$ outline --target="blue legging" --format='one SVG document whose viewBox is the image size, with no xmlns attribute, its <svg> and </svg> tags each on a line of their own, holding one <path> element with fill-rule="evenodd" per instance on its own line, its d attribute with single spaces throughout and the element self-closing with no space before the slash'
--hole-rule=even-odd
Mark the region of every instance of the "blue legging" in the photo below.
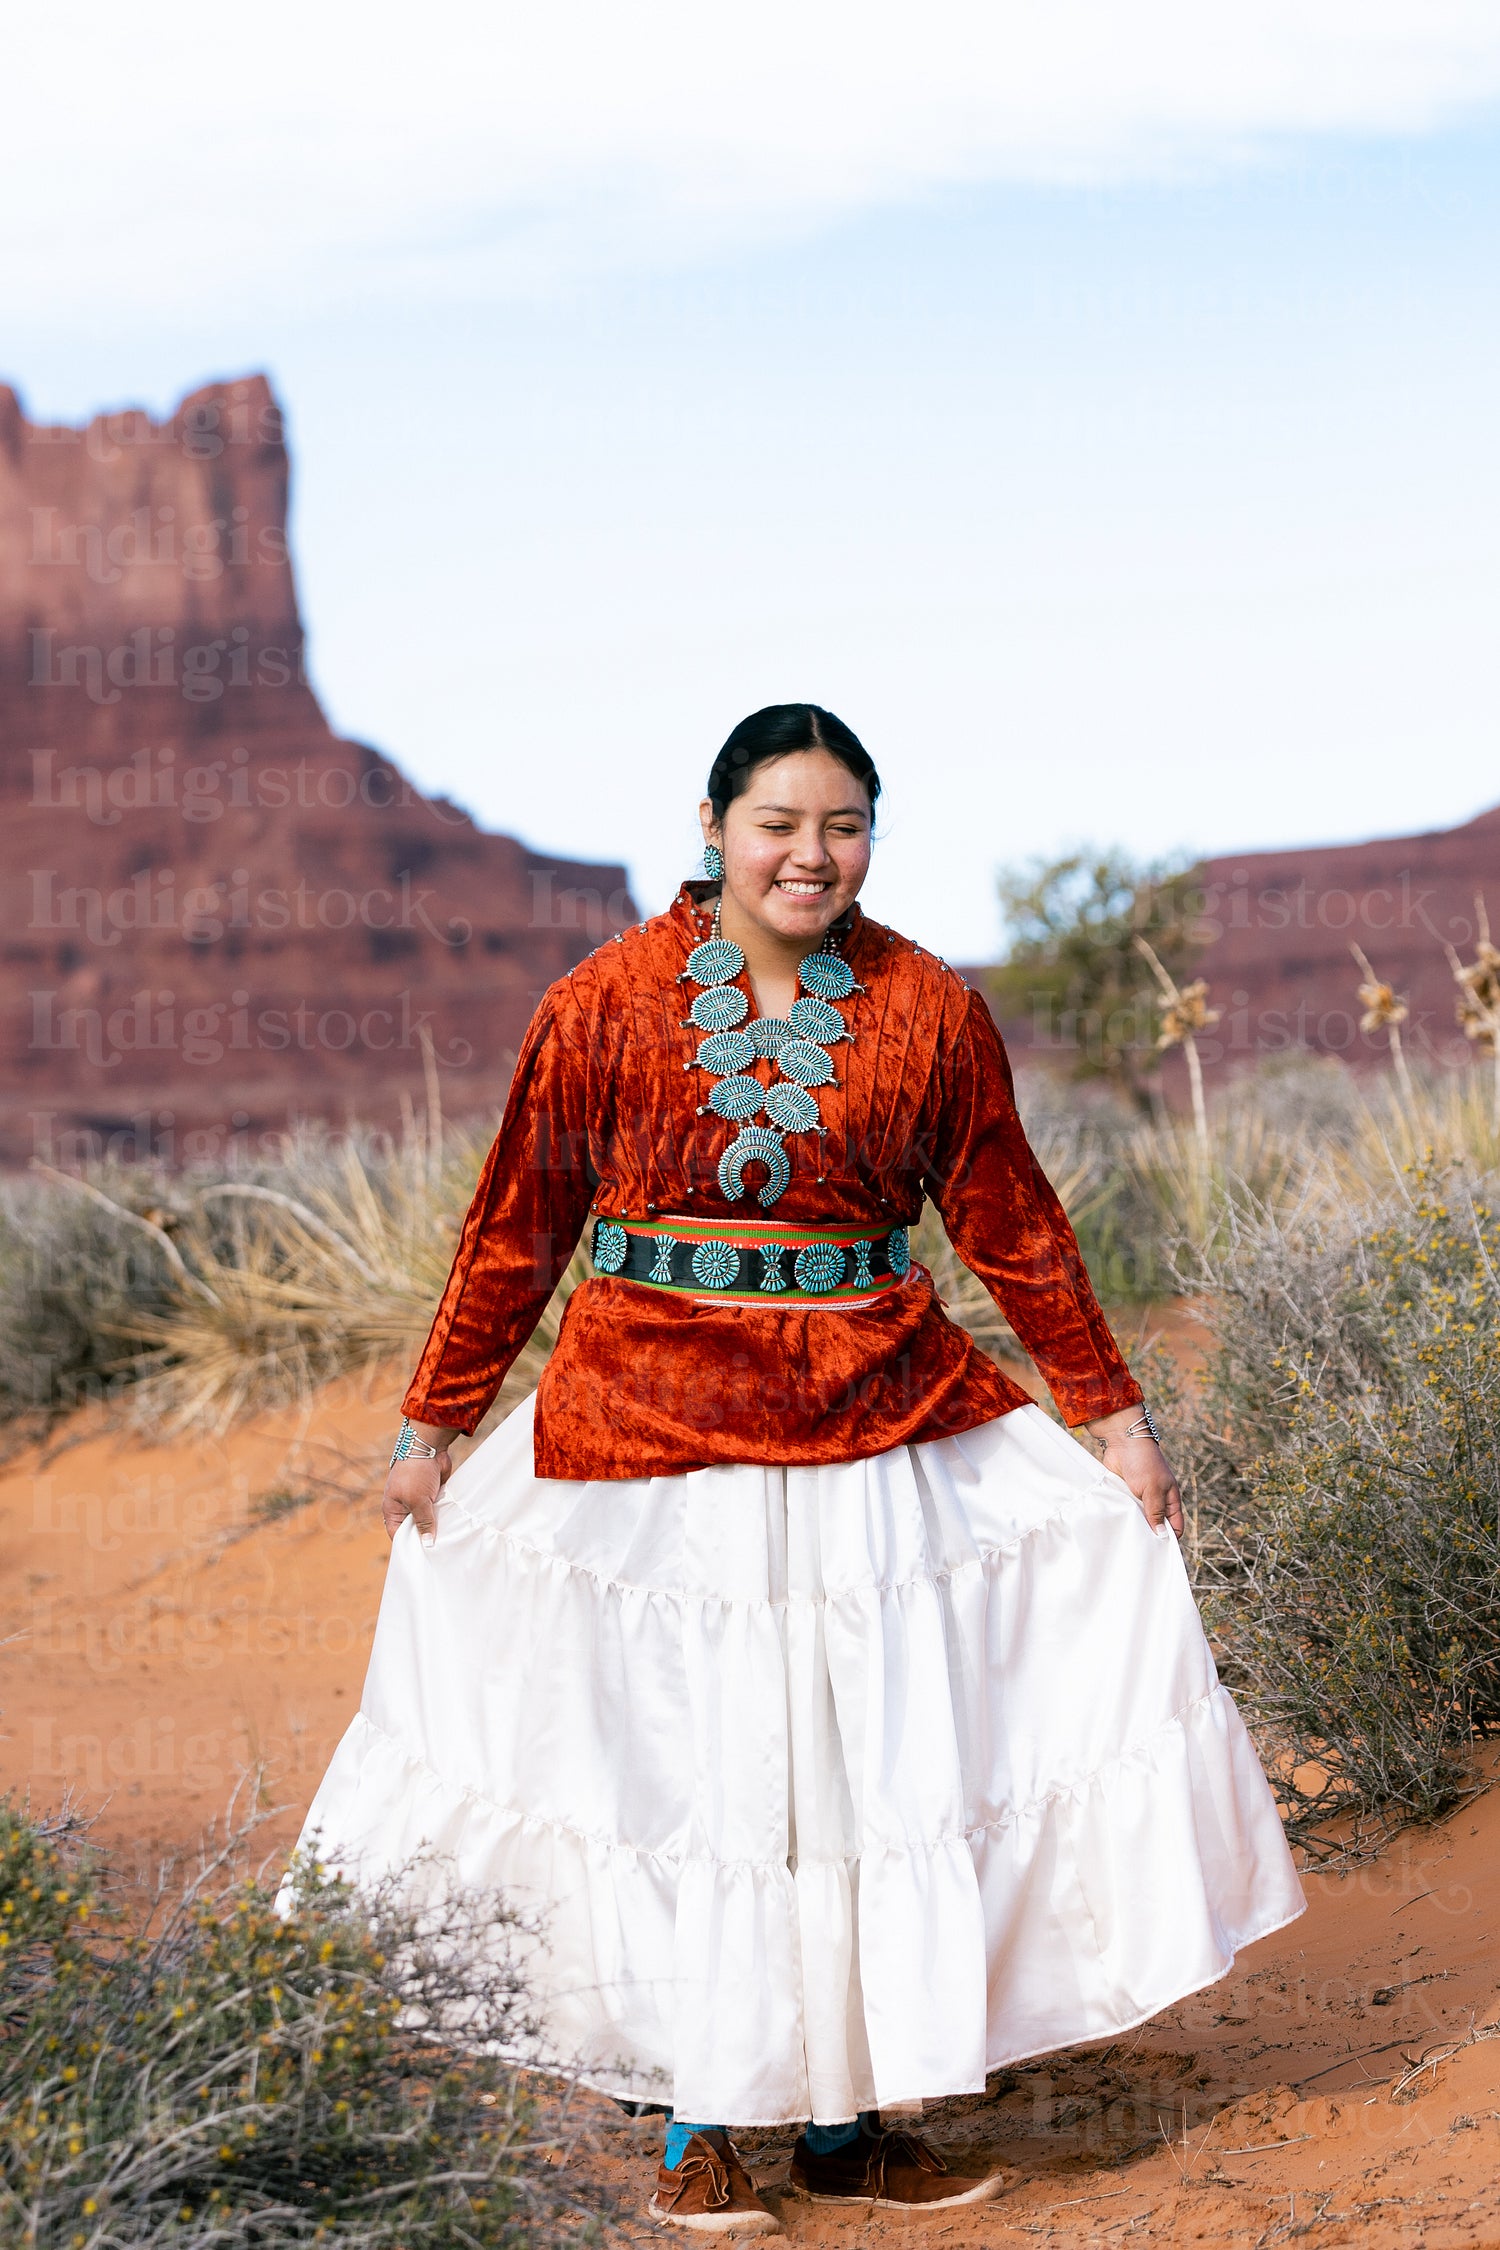
<svg viewBox="0 0 1500 2250">
<path fill-rule="evenodd" d="M 878 2112 L 867 2112 L 854 2121 L 827 2126 L 808 2125 L 803 2131 L 812 2154 L 827 2155 L 855 2140 L 864 2125 L 872 2132 L 878 2130 Z M 712 2125 L 677 2120 L 669 2115 L 666 2132 L 664 2163 L 668 2170 L 678 2169 L 692 2135 L 720 2129 Z"/>
</svg>

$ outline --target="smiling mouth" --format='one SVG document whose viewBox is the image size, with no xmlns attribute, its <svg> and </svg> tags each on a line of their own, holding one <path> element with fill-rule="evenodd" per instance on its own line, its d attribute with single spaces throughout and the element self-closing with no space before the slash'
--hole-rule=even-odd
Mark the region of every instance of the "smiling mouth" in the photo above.
<svg viewBox="0 0 1500 2250">
<path fill-rule="evenodd" d="M 800 898 L 804 897 L 808 898 L 820 896 L 833 887 L 829 881 L 798 881 L 778 878 L 775 887 L 787 895 Z"/>
</svg>

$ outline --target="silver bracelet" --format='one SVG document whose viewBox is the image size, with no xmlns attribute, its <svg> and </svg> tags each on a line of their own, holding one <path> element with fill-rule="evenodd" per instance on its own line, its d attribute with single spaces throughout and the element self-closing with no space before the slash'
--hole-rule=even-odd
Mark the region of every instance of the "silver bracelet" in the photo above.
<svg viewBox="0 0 1500 2250">
<path fill-rule="evenodd" d="M 1148 1406 L 1142 1402 L 1138 1418 L 1128 1426 L 1122 1434 L 1126 1439 L 1144 1434 L 1148 1435 L 1160 1445 L 1161 1435 Z"/>
<path fill-rule="evenodd" d="M 411 1421 L 403 1416 L 399 1431 L 388 1466 L 394 1466 L 409 1459 L 437 1460 L 440 1449 L 420 1437 Z"/>
</svg>

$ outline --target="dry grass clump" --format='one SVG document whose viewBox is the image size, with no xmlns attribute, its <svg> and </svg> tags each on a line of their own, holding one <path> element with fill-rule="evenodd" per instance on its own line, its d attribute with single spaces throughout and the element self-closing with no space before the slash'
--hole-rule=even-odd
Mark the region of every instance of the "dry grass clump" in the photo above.
<svg viewBox="0 0 1500 2250">
<path fill-rule="evenodd" d="M 1377 1081 L 1360 1102 L 1349 1157 L 1352 1178 L 1373 1184 L 1385 1182 L 1407 1168 L 1430 1163 L 1468 1163 L 1481 1176 L 1500 1171 L 1500 1116 L 1481 1071 L 1469 1070 L 1421 1080 L 1406 1094 L 1396 1081 Z"/>
<path fill-rule="evenodd" d="M 1178 1416 L 1171 1450 L 1190 1494 L 1190 1557 L 1224 1672 L 1267 1754 L 1291 1833 L 1323 1849 L 1330 1821 L 1352 1814 L 1356 1841 L 1377 1841 L 1397 1825 L 1438 1813 L 1468 1786 L 1473 1738 L 1500 1729 L 1500 1221 L 1467 1167 L 1418 1170 L 1377 1207 L 1329 1189 L 1292 1211 L 1232 1215 L 1229 1241 L 1194 1263 L 1218 1348 Z"/>
<path fill-rule="evenodd" d="M 327 2246 L 327 2250 L 496 2250 L 598 2240 L 601 2231 L 562 2189 L 557 2135 L 544 2132 L 513 2068 L 475 2050 L 488 2041 L 512 2050 L 529 2038 L 525 1990 L 508 1943 L 516 1922 L 502 1902 L 457 1899 L 449 1908 L 441 1942 L 386 1889 L 359 1898 L 304 1866 L 284 1918 L 261 1883 L 235 1879 L 232 1852 L 213 1862 L 142 1931 L 110 1912 L 104 1870 L 63 1823 L 36 1822 L 7 1799 L 0 1817 L 0 2243 L 105 2250 L 146 2245 Z M 421 2027 L 462 2024 L 465 2050 L 438 2045 Z"/>
<path fill-rule="evenodd" d="M 0 1394 L 13 1408 L 13 1425 L 29 1429 L 89 1397 L 128 1398 L 133 1418 L 146 1427 L 219 1431 L 247 1412 L 304 1398 L 323 1381 L 393 1359 L 413 1359 L 428 1331 L 484 1154 L 481 1137 L 461 1131 L 427 1131 L 414 1123 L 395 1147 L 373 1135 L 335 1136 L 312 1129 L 286 1138 L 278 1160 L 228 1178 L 192 1173 L 173 1176 L 102 1166 L 83 1178 L 33 1174 L 0 1210 Z M 562 1302 L 583 1268 L 578 1260 L 515 1372 L 515 1383 L 534 1382 L 555 1338 Z"/>
</svg>

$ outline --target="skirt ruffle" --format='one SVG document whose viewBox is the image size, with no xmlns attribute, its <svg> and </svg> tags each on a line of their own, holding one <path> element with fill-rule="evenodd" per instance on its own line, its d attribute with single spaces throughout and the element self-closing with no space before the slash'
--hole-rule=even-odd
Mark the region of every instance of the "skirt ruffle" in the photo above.
<svg viewBox="0 0 1500 2250">
<path fill-rule="evenodd" d="M 604 2091 L 739 2125 L 843 2121 L 862 2109 L 979 2090 L 997 2066 L 1124 2030 L 1227 1972 L 1239 1947 L 1296 1917 L 1304 1903 L 1267 1782 L 1233 1703 L 1217 1679 L 1174 1538 L 1152 1532 L 1126 1488 L 1033 1406 L 952 1438 L 826 1468 L 719 1467 L 663 1479 L 580 1484 L 534 1478 L 529 1407 L 519 1407 L 447 1486 L 431 1550 L 407 1523 L 395 1540 L 363 1701 L 309 1810 L 303 1845 L 358 1882 L 435 1851 L 464 1884 L 494 1888 L 545 1923 L 530 1969 L 549 2058 Z"/>
</svg>

